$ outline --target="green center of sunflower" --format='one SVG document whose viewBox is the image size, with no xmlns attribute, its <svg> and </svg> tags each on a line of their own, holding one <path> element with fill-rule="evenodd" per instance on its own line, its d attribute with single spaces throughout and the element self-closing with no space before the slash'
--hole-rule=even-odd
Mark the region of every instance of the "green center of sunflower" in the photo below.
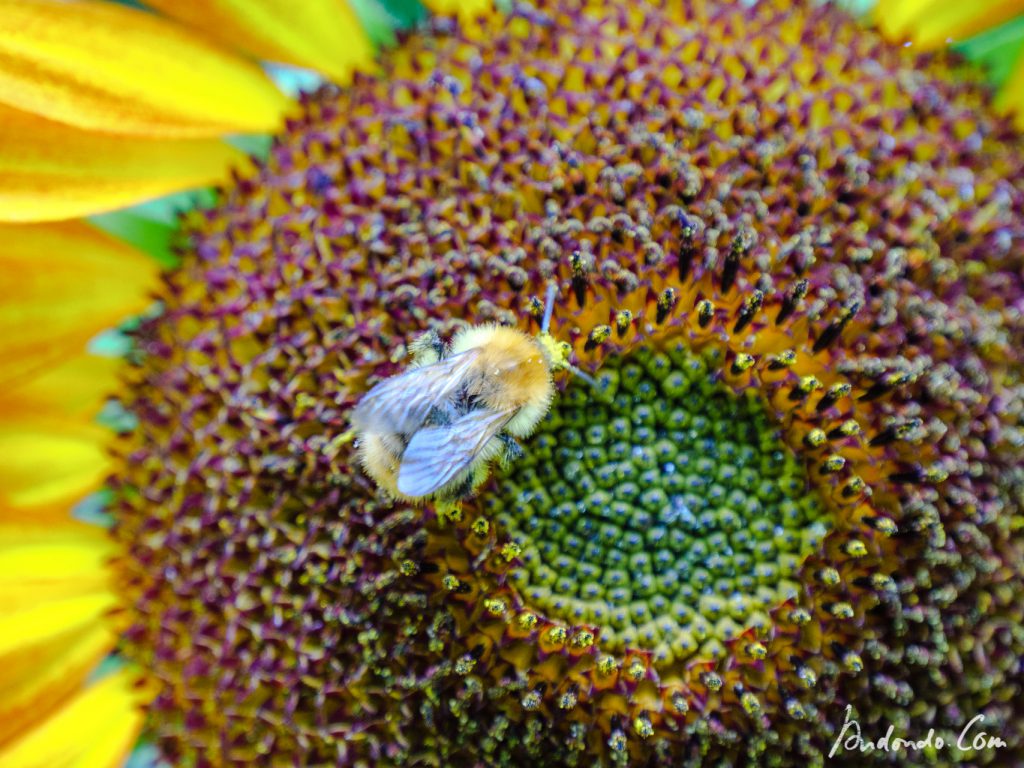
<svg viewBox="0 0 1024 768">
<path fill-rule="evenodd" d="M 549 615 L 601 628 L 604 646 L 618 651 L 627 646 L 652 649 L 659 660 L 687 658 L 700 649 L 713 656 L 745 627 L 764 622 L 768 608 L 796 594 L 798 585 L 789 579 L 826 534 L 825 507 L 809 486 L 803 467 L 782 441 L 754 390 L 737 395 L 714 377 L 717 349 L 698 356 L 679 345 L 664 353 L 644 349 L 624 357 L 609 358 L 600 370 L 597 393 L 580 380 L 572 381 L 532 437 L 525 455 L 503 476 L 500 492 L 487 495 L 485 502 L 523 550 L 523 565 L 512 576 L 526 600 Z"/>
</svg>

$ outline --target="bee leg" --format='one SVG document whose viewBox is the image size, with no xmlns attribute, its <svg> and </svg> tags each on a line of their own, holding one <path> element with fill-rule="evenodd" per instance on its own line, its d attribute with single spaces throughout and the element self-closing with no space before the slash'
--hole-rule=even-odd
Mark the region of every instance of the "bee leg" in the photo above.
<svg viewBox="0 0 1024 768">
<path fill-rule="evenodd" d="M 357 436 L 357 432 L 355 428 L 351 428 L 333 439 L 330 445 L 339 447 L 355 440 Z"/>
<path fill-rule="evenodd" d="M 497 436 L 503 444 L 504 449 L 502 457 L 502 464 L 507 465 L 523 457 L 524 453 L 522 448 L 512 436 L 503 432 Z"/>
</svg>

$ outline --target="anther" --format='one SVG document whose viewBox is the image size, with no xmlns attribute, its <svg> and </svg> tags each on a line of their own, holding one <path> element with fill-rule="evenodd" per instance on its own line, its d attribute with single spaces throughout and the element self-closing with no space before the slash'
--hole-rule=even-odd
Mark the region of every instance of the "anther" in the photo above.
<svg viewBox="0 0 1024 768">
<path fill-rule="evenodd" d="M 794 283 L 786 293 L 785 297 L 775 320 L 776 325 L 780 324 L 786 320 L 798 308 L 800 303 L 806 295 L 809 287 L 809 283 L 807 279 L 802 279 Z"/>
<path fill-rule="evenodd" d="M 706 328 L 711 322 L 714 316 L 715 309 L 714 305 L 711 301 L 704 299 L 697 304 L 698 322 L 701 328 Z"/>
</svg>

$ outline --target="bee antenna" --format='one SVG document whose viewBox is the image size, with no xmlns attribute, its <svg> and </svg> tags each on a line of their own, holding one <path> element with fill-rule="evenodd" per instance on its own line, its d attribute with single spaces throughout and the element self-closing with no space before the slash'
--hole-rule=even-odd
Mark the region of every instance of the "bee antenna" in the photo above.
<svg viewBox="0 0 1024 768">
<path fill-rule="evenodd" d="M 591 375 L 572 365 L 567 364 L 566 367 L 572 374 L 584 381 L 596 391 L 598 390 L 598 383 Z"/>
<path fill-rule="evenodd" d="M 556 282 L 549 282 L 547 289 L 545 301 L 545 308 L 541 326 L 541 333 L 547 333 L 549 329 L 554 309 L 554 303 L 558 290 Z"/>
</svg>

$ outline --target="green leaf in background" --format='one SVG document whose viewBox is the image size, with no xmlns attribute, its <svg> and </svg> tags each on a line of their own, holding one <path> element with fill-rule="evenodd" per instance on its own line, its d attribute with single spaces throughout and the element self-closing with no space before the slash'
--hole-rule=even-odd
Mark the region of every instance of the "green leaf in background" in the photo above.
<svg viewBox="0 0 1024 768">
<path fill-rule="evenodd" d="M 394 29 L 402 30 L 409 29 L 419 24 L 427 18 L 428 12 L 425 6 L 417 0 L 380 0 L 379 4 L 393 20 Z M 376 0 L 354 0 L 354 4 L 359 14 L 359 6 L 365 2 L 376 2 Z"/>
<path fill-rule="evenodd" d="M 273 142 L 273 137 L 266 134 L 241 134 L 226 138 L 228 143 L 249 155 L 261 159 L 265 159 Z M 299 89 L 311 90 L 322 81 L 318 76 L 307 70 L 301 70 L 314 78 L 315 82 L 304 79 L 298 78 L 294 80 L 297 94 Z M 306 84 L 299 85 L 300 79 Z"/>
<path fill-rule="evenodd" d="M 173 239 L 177 230 L 178 215 L 183 211 L 198 207 L 205 207 L 216 203 L 216 194 L 213 189 L 206 188 L 172 194 L 129 208 L 89 217 L 89 222 L 101 230 L 130 244 L 153 257 L 163 268 L 177 267 L 178 259 L 173 250 Z M 269 138 L 254 137 L 252 142 L 241 142 L 243 151 L 258 154 L 259 147 L 265 142 L 269 147 Z"/>
<path fill-rule="evenodd" d="M 361 24 L 374 46 L 378 48 L 390 46 L 395 43 L 394 29 L 398 26 L 397 19 L 390 13 L 376 0 L 353 0 L 351 4 Z"/>
<path fill-rule="evenodd" d="M 95 216 L 90 219 L 95 226 L 108 233 L 150 255 L 164 268 L 171 268 L 177 265 L 178 260 L 171 248 L 172 239 L 176 230 L 176 224 L 147 217 L 139 213 L 137 208 L 121 210 Z"/>
<path fill-rule="evenodd" d="M 136 747 L 123 768 L 154 768 L 157 766 L 168 766 L 171 765 L 161 759 L 159 751 L 156 746 L 142 739 Z"/>
<path fill-rule="evenodd" d="M 836 4 L 842 7 L 854 15 L 859 16 L 864 16 L 874 9 L 877 4 L 877 0 L 835 0 Z"/>
<path fill-rule="evenodd" d="M 1024 43 L 1024 14 L 1001 25 L 961 42 L 954 43 L 952 47 L 970 60 L 984 67 L 995 87 L 1002 87 L 1012 73 Z"/>
<path fill-rule="evenodd" d="M 108 528 L 113 524 L 113 519 L 107 510 L 113 495 L 111 491 L 104 489 L 91 494 L 76 504 L 72 511 L 72 517 L 79 521 L 98 526 Z"/>
</svg>

